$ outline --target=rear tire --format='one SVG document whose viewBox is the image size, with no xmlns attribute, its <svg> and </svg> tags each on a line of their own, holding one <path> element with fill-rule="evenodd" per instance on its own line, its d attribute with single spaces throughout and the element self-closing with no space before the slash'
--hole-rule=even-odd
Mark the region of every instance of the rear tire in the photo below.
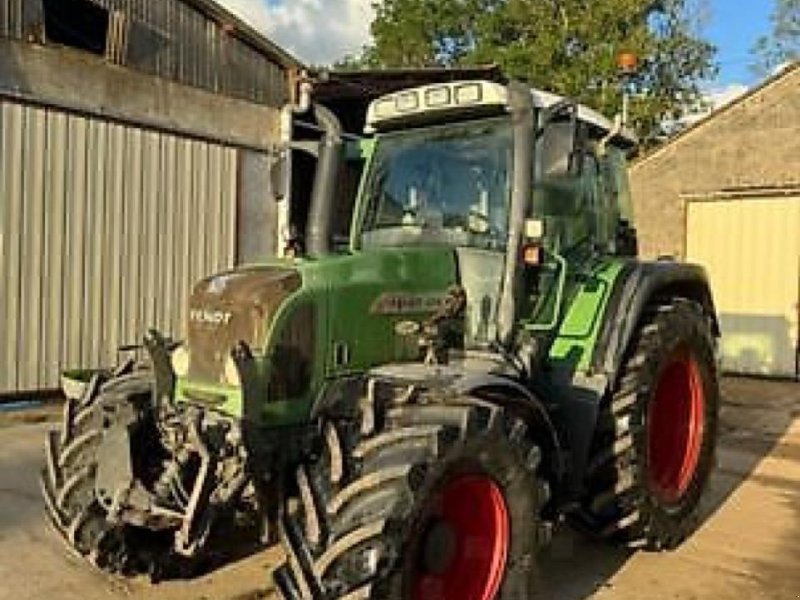
<svg viewBox="0 0 800 600">
<path fill-rule="evenodd" d="M 140 371 L 118 377 L 101 384 L 98 378 L 88 386 L 81 400 L 66 399 L 61 431 L 50 431 L 45 441 L 46 462 L 40 481 L 47 513 L 54 527 L 72 549 L 102 570 L 129 575 L 144 572 L 155 573 L 171 550 L 172 537 L 134 529 L 123 524 L 109 522 L 107 513 L 96 495 L 95 483 L 101 445 L 105 429 L 123 419 L 133 424 L 136 419 L 136 411 L 150 402 L 153 386 L 152 373 Z"/>
<path fill-rule="evenodd" d="M 385 404 L 375 399 L 378 393 L 368 393 L 355 420 L 330 420 L 324 424 L 324 447 L 318 458 L 297 470 L 298 501 L 287 510 L 282 523 L 282 539 L 288 559 L 275 573 L 276 586 L 283 599 L 406 599 L 465 600 L 518 599 L 532 596 L 536 587 L 536 556 L 540 546 L 549 541 L 552 526 L 541 519 L 542 509 L 549 497 L 549 487 L 538 474 L 542 456 L 523 422 L 502 409 L 471 397 L 445 398 L 411 389 L 393 394 Z"/>
<path fill-rule="evenodd" d="M 601 415 L 588 470 L 588 494 L 578 516 L 579 525 L 598 535 L 638 547 L 658 550 L 674 548 L 693 532 L 698 523 L 698 506 L 713 467 L 718 423 L 719 395 L 715 357 L 715 343 L 707 314 L 699 304 L 685 299 L 675 299 L 651 307 L 643 319 L 617 384 Z"/>
</svg>

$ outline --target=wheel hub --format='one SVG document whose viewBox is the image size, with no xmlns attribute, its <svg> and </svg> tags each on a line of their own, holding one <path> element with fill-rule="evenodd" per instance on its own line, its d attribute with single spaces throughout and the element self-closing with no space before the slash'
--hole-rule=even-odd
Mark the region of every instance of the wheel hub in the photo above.
<svg viewBox="0 0 800 600">
<path fill-rule="evenodd" d="M 428 508 L 428 522 L 419 546 L 420 553 L 418 571 L 413 578 L 413 595 L 416 600 L 435 598 L 439 600 L 493 600 L 499 591 L 506 565 L 510 535 L 508 508 L 498 485 L 489 477 L 482 475 L 464 475 L 450 480 L 433 499 Z"/>
<path fill-rule="evenodd" d="M 457 555 L 458 543 L 457 533 L 448 522 L 436 519 L 423 538 L 423 567 L 426 573 L 443 574 L 451 566 Z"/>
<path fill-rule="evenodd" d="M 667 504 L 677 503 L 683 498 L 694 479 L 703 442 L 705 425 L 705 394 L 699 366 L 694 358 L 685 354 L 678 354 L 668 364 L 661 374 L 648 415 L 648 470 L 650 488 L 659 500 Z"/>
</svg>

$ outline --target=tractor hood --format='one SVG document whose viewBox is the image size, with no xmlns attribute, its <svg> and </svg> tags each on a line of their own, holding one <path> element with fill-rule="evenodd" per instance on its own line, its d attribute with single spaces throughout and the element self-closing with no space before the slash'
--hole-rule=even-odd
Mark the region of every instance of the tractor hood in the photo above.
<svg viewBox="0 0 800 600">
<path fill-rule="evenodd" d="M 191 353 L 189 368 L 189 377 L 198 380 L 218 383 L 223 379 L 225 363 L 234 347 L 241 341 L 254 348 L 263 346 L 267 330 L 275 314 L 285 299 L 301 286 L 301 277 L 295 269 L 280 267 L 266 266 L 238 270 L 212 276 L 203 280 L 195 286 L 190 299 L 188 326 L 188 347 Z"/>
<path fill-rule="evenodd" d="M 387 248 L 247 268 L 210 277 L 197 284 L 191 297 L 188 328 L 188 367 L 179 372 L 178 397 L 194 402 L 212 403 L 233 416 L 256 419 L 269 426 L 302 422 L 326 382 L 362 373 L 378 365 L 419 360 L 421 354 L 420 335 L 424 323 L 446 303 L 456 285 L 464 290 L 466 297 L 462 343 L 467 348 L 483 347 L 496 336 L 496 305 L 504 256 L 500 252 L 442 246 Z M 236 366 L 231 367 L 231 352 L 241 341 L 253 349 L 256 362 L 256 378 L 249 389 L 258 395 L 249 405 L 237 380 Z"/>
</svg>

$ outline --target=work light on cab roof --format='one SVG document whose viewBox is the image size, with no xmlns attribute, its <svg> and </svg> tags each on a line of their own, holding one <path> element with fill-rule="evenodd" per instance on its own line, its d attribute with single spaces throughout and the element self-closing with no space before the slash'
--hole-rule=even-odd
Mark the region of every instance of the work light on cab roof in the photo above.
<svg viewBox="0 0 800 600">
<path fill-rule="evenodd" d="M 502 112 L 508 105 L 508 92 L 506 86 L 486 81 L 462 81 L 453 83 L 429 85 L 402 91 L 379 98 L 370 105 L 367 116 L 366 129 L 368 133 L 418 120 L 422 117 L 434 117 L 438 118 L 465 113 L 470 115 L 476 112 Z"/>
</svg>

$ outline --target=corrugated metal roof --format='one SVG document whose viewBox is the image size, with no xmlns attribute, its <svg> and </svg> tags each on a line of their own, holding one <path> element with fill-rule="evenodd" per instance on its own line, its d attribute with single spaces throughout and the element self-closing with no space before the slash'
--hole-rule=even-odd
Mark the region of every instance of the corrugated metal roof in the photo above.
<svg viewBox="0 0 800 600">
<path fill-rule="evenodd" d="M 262 34 L 214 0 L 182 0 L 194 6 L 203 13 L 230 27 L 229 32 L 252 46 L 261 53 L 277 62 L 286 68 L 304 68 L 303 63 L 287 51 L 268 39 Z"/>
</svg>

